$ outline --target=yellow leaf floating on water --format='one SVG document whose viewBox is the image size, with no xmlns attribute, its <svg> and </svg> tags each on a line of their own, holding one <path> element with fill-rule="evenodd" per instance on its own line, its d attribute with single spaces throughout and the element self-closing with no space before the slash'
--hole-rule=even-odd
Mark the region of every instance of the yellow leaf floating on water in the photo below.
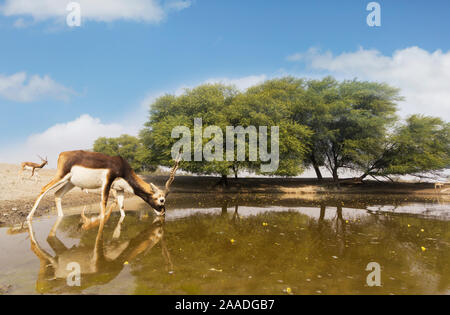
<svg viewBox="0 0 450 315">
<path fill-rule="evenodd" d="M 261 224 L 264 226 L 268 226 L 268 223 L 264 222 Z"/>
<path fill-rule="evenodd" d="M 125 260 L 124 265 L 128 265 L 129 264 L 127 260 L 126 262 Z"/>
<path fill-rule="evenodd" d="M 423 252 L 427 250 L 426 248 L 422 246 L 421 249 Z"/>
<path fill-rule="evenodd" d="M 236 240 L 232 239 L 229 241 L 233 244 L 236 242 L 234 241 Z"/>
<path fill-rule="evenodd" d="M 422 232 L 424 232 L 424 229 L 419 230 Z"/>
<path fill-rule="evenodd" d="M 409 224 L 408 225 L 407 224 L 408 228 L 412 226 Z"/>
<path fill-rule="evenodd" d="M 289 286 L 287 289 L 286 287 L 286 292 L 289 294 L 293 293 L 292 292 L 292 290 Z"/>
</svg>

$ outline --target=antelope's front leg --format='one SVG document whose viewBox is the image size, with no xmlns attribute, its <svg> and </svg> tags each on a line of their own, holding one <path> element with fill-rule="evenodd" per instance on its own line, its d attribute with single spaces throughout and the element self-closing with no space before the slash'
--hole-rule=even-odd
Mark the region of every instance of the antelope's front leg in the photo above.
<svg viewBox="0 0 450 315">
<path fill-rule="evenodd" d="M 108 177 L 102 189 L 102 194 L 100 207 L 101 207 L 100 219 L 103 220 L 105 217 L 106 212 L 106 208 L 108 200 L 110 190 L 112 183 L 111 179 Z"/>
</svg>

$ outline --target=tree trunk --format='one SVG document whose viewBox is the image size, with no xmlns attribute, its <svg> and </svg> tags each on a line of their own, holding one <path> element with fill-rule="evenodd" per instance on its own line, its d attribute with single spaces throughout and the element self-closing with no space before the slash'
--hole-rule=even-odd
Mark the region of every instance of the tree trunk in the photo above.
<svg viewBox="0 0 450 315">
<path fill-rule="evenodd" d="M 337 188 L 340 189 L 341 186 L 340 185 L 338 173 L 338 168 L 336 167 L 334 168 L 333 168 L 332 172 L 333 180 Z"/>
<path fill-rule="evenodd" d="M 223 173 L 219 182 L 219 184 L 220 184 L 224 187 L 228 186 L 228 184 L 227 175 L 223 175 Z"/>
<path fill-rule="evenodd" d="M 323 178 L 322 174 L 321 173 L 319 166 L 318 166 L 315 164 L 313 164 L 314 169 L 316 173 L 317 178 L 318 180 L 322 180 Z"/>
<path fill-rule="evenodd" d="M 336 183 L 337 182 L 339 181 L 338 172 L 337 173 L 338 169 L 336 168 L 337 167 L 333 168 L 332 173 L 333 179 Z"/>
<path fill-rule="evenodd" d="M 235 179 L 239 178 L 238 177 L 238 168 L 233 165 L 232 169 L 233 169 Z"/>
<path fill-rule="evenodd" d="M 311 156 L 311 161 L 314 169 L 316 173 L 317 179 L 322 181 L 323 177 L 320 170 L 319 166 L 315 158 L 314 153 Z"/>
</svg>

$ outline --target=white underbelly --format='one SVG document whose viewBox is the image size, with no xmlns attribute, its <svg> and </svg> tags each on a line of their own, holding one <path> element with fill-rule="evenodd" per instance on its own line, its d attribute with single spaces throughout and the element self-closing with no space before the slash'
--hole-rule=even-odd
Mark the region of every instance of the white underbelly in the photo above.
<svg viewBox="0 0 450 315">
<path fill-rule="evenodd" d="M 71 170 L 71 175 L 70 182 L 77 187 L 85 189 L 94 189 L 102 187 L 106 182 L 109 171 L 108 169 L 95 169 L 87 168 L 79 166 L 73 166 Z"/>
<path fill-rule="evenodd" d="M 32 170 L 32 167 L 28 166 L 26 166 L 25 165 L 24 170 Z"/>
</svg>

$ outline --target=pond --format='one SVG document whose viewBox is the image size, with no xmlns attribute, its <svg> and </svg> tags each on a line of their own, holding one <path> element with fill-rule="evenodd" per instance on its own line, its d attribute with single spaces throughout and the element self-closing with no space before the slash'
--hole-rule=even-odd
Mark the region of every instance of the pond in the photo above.
<svg viewBox="0 0 450 315">
<path fill-rule="evenodd" d="M 265 195 L 222 197 L 206 194 L 186 197 L 175 196 L 169 205 L 165 219 L 158 218 L 141 203 L 125 203 L 128 209 L 133 204 L 123 221 L 115 211 L 106 223 L 88 230 L 81 229 L 80 214 L 69 214 L 59 220 L 53 215 L 37 218 L 29 225 L 0 228 L 0 284 L 7 294 L 235 294 L 450 294 L 450 232 L 449 228 L 450 204 L 439 200 L 409 200 L 404 197 L 392 198 L 350 196 L 342 199 L 304 199 Z M 381 286 L 368 286 L 367 278 L 372 271 L 365 269 L 370 262 L 379 263 Z M 82 271 L 78 283 L 73 275 L 78 267 Z M 95 212 L 95 204 L 90 209 Z"/>
</svg>

